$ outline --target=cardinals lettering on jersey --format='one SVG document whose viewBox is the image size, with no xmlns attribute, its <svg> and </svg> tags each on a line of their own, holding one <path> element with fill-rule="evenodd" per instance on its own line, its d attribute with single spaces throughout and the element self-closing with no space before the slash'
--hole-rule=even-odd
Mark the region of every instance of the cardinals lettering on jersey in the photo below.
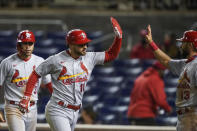
<svg viewBox="0 0 197 131">
<path fill-rule="evenodd" d="M 17 87 L 24 87 L 26 85 L 27 79 L 30 77 L 19 77 L 19 71 L 17 70 L 15 70 L 15 72 L 12 78 L 11 83 L 15 83 Z"/>
<path fill-rule="evenodd" d="M 83 63 L 83 62 L 80 63 L 81 69 L 84 71 L 73 75 L 69 75 L 65 74 L 67 73 L 67 70 L 65 66 L 63 66 L 62 70 L 58 78 L 58 80 L 62 80 L 62 83 L 65 85 L 71 85 L 73 83 L 83 82 L 87 81 L 88 70 Z M 85 72 L 87 75 L 80 77 L 80 76 L 84 74 Z"/>
<path fill-rule="evenodd" d="M 190 80 L 187 75 L 187 69 L 184 73 L 184 74 L 180 80 L 179 81 L 178 88 L 177 86 L 178 90 L 179 94 L 180 94 L 178 98 L 180 101 L 180 99 L 183 100 L 188 100 L 190 97 L 190 93 L 191 89 L 190 84 Z"/>
</svg>

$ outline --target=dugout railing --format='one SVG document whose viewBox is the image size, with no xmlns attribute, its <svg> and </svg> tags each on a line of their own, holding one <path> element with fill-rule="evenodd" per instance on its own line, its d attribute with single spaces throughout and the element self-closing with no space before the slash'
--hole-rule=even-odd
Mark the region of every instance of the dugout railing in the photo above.
<svg viewBox="0 0 197 131">
<path fill-rule="evenodd" d="M 77 124 L 75 131 L 175 131 L 176 129 L 176 127 L 168 126 L 136 126 L 120 125 L 95 125 L 81 124 Z M 35 131 L 50 131 L 49 126 L 48 124 L 40 123 L 37 124 L 37 130 Z M 0 131 L 7 131 L 8 128 L 6 123 L 0 123 Z"/>
</svg>

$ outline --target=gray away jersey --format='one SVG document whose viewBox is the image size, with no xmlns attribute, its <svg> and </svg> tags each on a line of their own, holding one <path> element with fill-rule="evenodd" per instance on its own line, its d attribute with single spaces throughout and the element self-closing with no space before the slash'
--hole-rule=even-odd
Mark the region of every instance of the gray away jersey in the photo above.
<svg viewBox="0 0 197 131">
<path fill-rule="evenodd" d="M 32 72 L 38 65 L 44 61 L 44 59 L 38 56 L 32 54 L 31 58 L 27 61 L 25 61 L 19 58 L 17 54 L 14 54 L 6 58 L 1 62 L 0 69 L 0 87 L 1 85 L 4 89 L 4 95 L 6 100 L 14 101 L 18 101 L 19 102 L 23 96 L 26 88 L 26 84 L 29 77 Z M 50 75 L 43 77 L 42 80 L 40 79 L 39 80 L 36 84 L 36 86 L 33 91 L 32 94 L 31 100 L 38 100 L 38 93 L 37 95 L 41 82 L 42 81 L 44 85 L 45 84 L 49 83 L 51 80 Z"/>
<path fill-rule="evenodd" d="M 96 64 L 104 64 L 105 52 L 87 52 L 85 56 L 82 56 L 77 59 L 74 59 L 65 51 L 60 52 L 60 53 L 50 57 L 47 59 L 41 64 L 36 69 L 37 74 L 41 76 L 48 74 L 51 74 L 53 90 L 53 93 L 51 99 L 53 101 L 62 101 L 66 102 L 70 104 L 81 104 L 84 92 L 87 82 L 89 79 L 93 69 Z"/>
<path fill-rule="evenodd" d="M 186 63 L 187 60 L 185 59 L 181 59 L 183 60 L 171 60 L 169 63 L 170 70 L 177 75 L 179 75 L 179 79 L 176 94 L 176 105 L 177 107 L 192 106 L 196 106 L 197 104 L 197 59 L 195 59 L 191 61 L 188 63 Z"/>
</svg>

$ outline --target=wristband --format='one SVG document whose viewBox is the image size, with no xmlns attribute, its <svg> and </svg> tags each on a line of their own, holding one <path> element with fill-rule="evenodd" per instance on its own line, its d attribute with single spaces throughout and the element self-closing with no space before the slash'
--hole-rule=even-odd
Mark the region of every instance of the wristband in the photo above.
<svg viewBox="0 0 197 131">
<path fill-rule="evenodd" d="M 157 45 L 152 41 L 149 45 L 150 45 L 151 49 L 154 51 L 158 49 L 159 49 Z"/>
</svg>

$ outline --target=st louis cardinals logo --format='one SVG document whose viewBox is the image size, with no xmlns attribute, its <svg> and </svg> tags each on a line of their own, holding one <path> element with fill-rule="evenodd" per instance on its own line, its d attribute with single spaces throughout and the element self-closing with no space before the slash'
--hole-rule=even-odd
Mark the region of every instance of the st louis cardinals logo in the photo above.
<svg viewBox="0 0 197 131">
<path fill-rule="evenodd" d="M 61 72 L 58 78 L 58 80 L 62 80 L 62 82 L 66 85 L 71 85 L 72 83 L 81 82 L 87 81 L 87 76 L 86 75 L 83 77 L 81 77 L 79 76 L 85 73 L 88 75 L 88 71 L 84 64 L 81 62 L 80 64 L 81 68 L 83 71 L 83 72 L 72 75 L 67 75 L 67 73 L 66 75 L 67 71 L 66 67 L 63 67 Z M 75 80 L 74 78 L 75 76 Z"/>
<path fill-rule="evenodd" d="M 25 86 L 27 81 L 29 77 L 20 77 L 20 75 L 19 70 L 16 69 L 13 76 L 12 77 L 11 83 L 15 83 L 17 87 L 24 87 Z M 34 71 L 36 67 L 36 66 L 34 64 L 33 69 Z"/>
<path fill-rule="evenodd" d="M 28 33 L 23 34 L 25 35 L 20 35 L 20 39 L 22 40 L 23 39 L 30 39 L 31 38 L 31 34 L 27 32 Z"/>
<path fill-rule="evenodd" d="M 185 71 L 184 74 L 179 81 L 178 88 L 190 88 L 189 84 L 190 82 L 190 80 L 188 76 L 187 75 L 187 71 Z"/>
<path fill-rule="evenodd" d="M 183 75 L 179 81 L 178 87 L 176 88 L 178 88 L 177 92 L 178 94 L 177 95 L 177 99 L 178 101 L 187 100 L 190 98 L 190 93 L 191 89 L 190 84 L 190 80 L 187 74 L 187 70 L 186 70 Z"/>
<path fill-rule="evenodd" d="M 26 80 L 30 77 L 19 77 L 19 71 L 17 70 L 15 70 L 15 72 L 12 78 L 11 82 L 16 84 L 17 87 L 24 87 L 26 84 Z"/>
<path fill-rule="evenodd" d="M 84 40 L 86 38 L 86 34 L 84 33 L 79 34 L 81 35 Z"/>
</svg>

